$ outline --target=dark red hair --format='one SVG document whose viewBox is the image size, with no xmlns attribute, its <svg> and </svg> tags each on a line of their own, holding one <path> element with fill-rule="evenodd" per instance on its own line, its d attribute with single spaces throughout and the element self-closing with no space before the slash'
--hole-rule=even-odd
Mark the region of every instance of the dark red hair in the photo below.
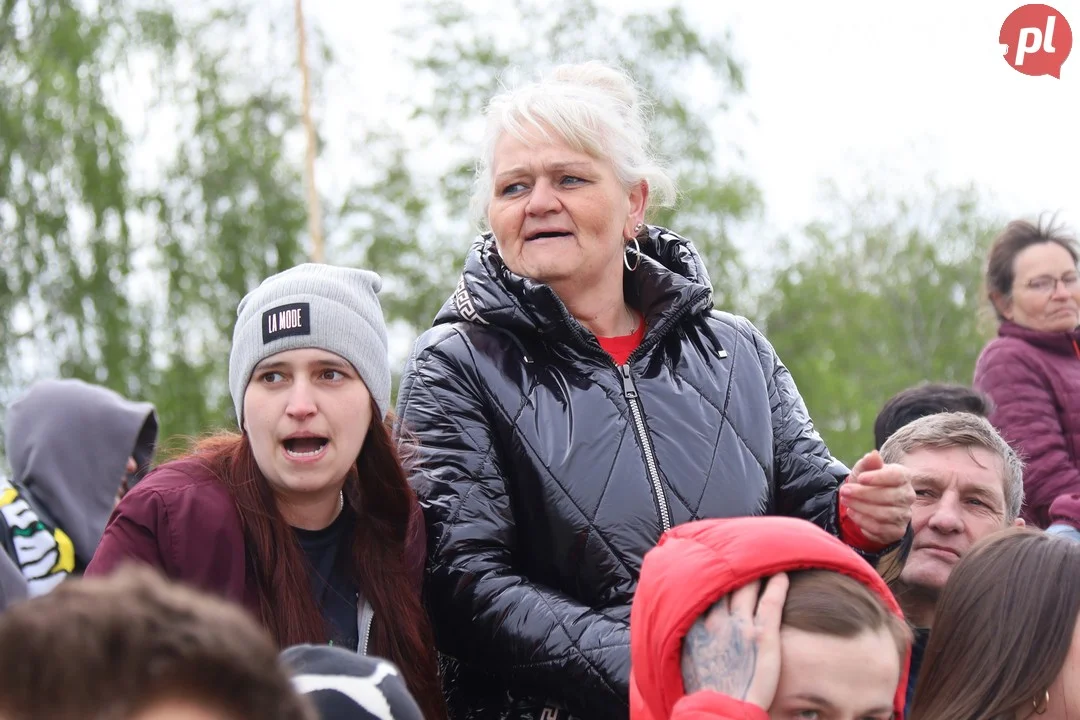
<svg viewBox="0 0 1080 720">
<path fill-rule="evenodd" d="M 410 485 L 389 423 L 372 422 L 354 468 L 348 473 L 343 490 L 346 503 L 358 514 L 352 546 L 352 567 L 361 592 L 374 609 L 369 652 L 393 661 L 399 669 L 427 720 L 440 720 L 446 717 L 431 626 L 406 564 L 407 541 L 423 528 L 417 499 Z M 272 490 L 259 469 L 246 434 L 224 433 L 200 441 L 194 449 L 234 497 L 245 532 L 247 564 L 257 589 L 260 618 L 281 648 L 304 643 L 325 643 L 328 639 L 327 627 L 310 586 L 304 555 L 295 534 L 278 510 Z M 373 418 L 379 417 L 378 407 L 372 402 Z"/>
</svg>

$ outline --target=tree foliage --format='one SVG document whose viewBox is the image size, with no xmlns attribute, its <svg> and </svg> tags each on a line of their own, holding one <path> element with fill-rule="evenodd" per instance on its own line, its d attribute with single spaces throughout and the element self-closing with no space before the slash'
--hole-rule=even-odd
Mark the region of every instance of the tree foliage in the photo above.
<svg viewBox="0 0 1080 720">
<path fill-rule="evenodd" d="M 113 71 L 130 38 L 124 29 L 129 19 L 121 2 L 104 0 L 94 13 L 69 0 L 5 0 L 0 6 L 0 180 L 0 348 L 10 383 L 19 383 L 36 372 L 31 358 L 48 346 L 43 358 L 64 374 L 105 382 L 112 369 L 116 376 L 141 374 L 148 362 L 147 347 L 129 334 L 138 314 L 122 293 L 123 281 L 130 273 L 133 244 L 128 214 L 130 191 L 125 162 L 131 143 L 106 91 L 104 79 Z"/>
<path fill-rule="evenodd" d="M 931 188 L 915 197 L 893 198 L 870 192 L 848 201 L 833 193 L 834 221 L 811 224 L 801 238 L 780 249 L 784 264 L 775 271 L 771 287 L 763 293 L 764 323 L 770 340 L 793 375 L 820 432 L 836 456 L 852 464 L 873 446 L 872 424 L 884 401 L 900 390 L 927 380 L 970 384 L 976 359 L 988 336 L 981 320 L 981 266 L 994 232 L 999 228 L 974 189 Z"/>
<path fill-rule="evenodd" d="M 290 64 L 251 64 L 251 56 L 270 55 L 283 38 L 249 6 L 238 3 L 226 9 L 189 5 L 182 14 L 169 4 L 144 0 L 102 0 L 91 5 L 73 0 L 4 0 L 0 8 L 0 287 L 0 384 L 9 396 L 42 375 L 80 377 L 157 404 L 165 434 L 191 435 L 229 422 L 224 370 L 236 304 L 243 293 L 266 275 L 302 261 L 305 222 L 300 171 L 289 150 L 288 137 L 296 128 Z M 140 80 L 153 91 L 138 92 Z"/>
</svg>

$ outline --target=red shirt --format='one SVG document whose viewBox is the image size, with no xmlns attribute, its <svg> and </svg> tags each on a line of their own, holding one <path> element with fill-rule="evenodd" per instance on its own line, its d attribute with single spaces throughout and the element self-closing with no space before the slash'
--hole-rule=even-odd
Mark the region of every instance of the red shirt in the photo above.
<svg viewBox="0 0 1080 720">
<path fill-rule="evenodd" d="M 632 334 L 618 337 L 605 337 L 597 336 L 598 343 L 612 358 L 617 365 L 624 365 L 630 356 L 640 345 L 644 337 L 646 329 L 646 324 L 643 318 L 637 328 Z"/>
</svg>

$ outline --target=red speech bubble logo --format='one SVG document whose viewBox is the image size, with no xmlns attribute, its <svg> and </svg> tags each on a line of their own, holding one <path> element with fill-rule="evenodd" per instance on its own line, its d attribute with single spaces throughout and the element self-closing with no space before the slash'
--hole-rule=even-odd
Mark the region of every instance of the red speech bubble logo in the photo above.
<svg viewBox="0 0 1080 720">
<path fill-rule="evenodd" d="M 1017 8 L 1005 19 L 999 34 L 999 43 L 1005 46 L 1004 56 L 1009 65 L 1019 72 L 1031 76 L 1050 75 L 1059 79 L 1061 67 L 1070 54 L 1072 47 L 1072 33 L 1070 25 L 1063 15 L 1051 6 L 1040 4 L 1029 4 Z"/>
</svg>

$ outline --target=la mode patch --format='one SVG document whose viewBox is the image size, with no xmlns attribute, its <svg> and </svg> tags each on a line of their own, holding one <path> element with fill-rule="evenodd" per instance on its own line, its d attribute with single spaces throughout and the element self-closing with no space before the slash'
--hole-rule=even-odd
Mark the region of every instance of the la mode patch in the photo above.
<svg viewBox="0 0 1080 720">
<path fill-rule="evenodd" d="M 262 335 L 264 345 L 284 337 L 311 334 L 310 303 L 293 303 L 276 307 L 265 311 L 262 318 Z"/>
</svg>

